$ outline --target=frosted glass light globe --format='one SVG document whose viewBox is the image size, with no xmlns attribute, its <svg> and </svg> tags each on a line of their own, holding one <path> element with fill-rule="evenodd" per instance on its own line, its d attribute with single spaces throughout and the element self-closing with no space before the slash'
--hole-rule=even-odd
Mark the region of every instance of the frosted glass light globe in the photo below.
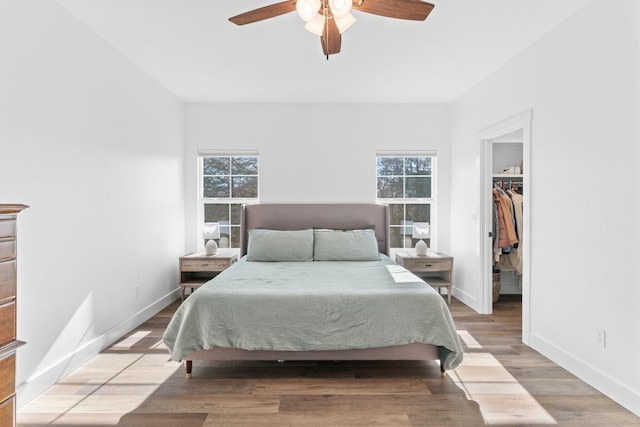
<svg viewBox="0 0 640 427">
<path fill-rule="evenodd" d="M 338 18 L 345 16 L 351 12 L 352 6 L 352 0 L 329 0 L 329 4 L 333 15 Z"/>
<path fill-rule="evenodd" d="M 306 22 L 310 21 L 318 12 L 320 8 L 320 0 L 298 0 L 296 4 L 296 9 L 300 17 Z"/>
<path fill-rule="evenodd" d="M 304 28 L 310 32 L 318 36 L 322 36 L 325 24 L 325 17 L 321 14 L 316 14 L 313 19 L 312 19 L 306 23 Z"/>
<path fill-rule="evenodd" d="M 334 17 L 335 22 L 338 29 L 341 34 L 353 24 L 356 20 L 353 16 L 352 14 L 348 13 L 347 15 L 340 17 Z"/>
</svg>

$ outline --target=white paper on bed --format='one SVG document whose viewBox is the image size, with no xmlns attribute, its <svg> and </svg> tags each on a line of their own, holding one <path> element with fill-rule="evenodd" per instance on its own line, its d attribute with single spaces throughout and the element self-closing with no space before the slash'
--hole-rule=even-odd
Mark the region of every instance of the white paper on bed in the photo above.
<svg viewBox="0 0 640 427">
<path fill-rule="evenodd" d="M 216 347 L 258 350 L 295 351 L 364 349 L 416 343 L 439 345 L 444 368 L 453 370 L 462 360 L 462 348 L 447 305 L 438 293 L 414 275 L 382 255 L 380 261 L 252 262 L 247 262 L 244 258 L 201 287 L 182 303 L 172 319 L 164 335 L 164 340 L 174 360 L 181 360 L 190 352 Z"/>
</svg>

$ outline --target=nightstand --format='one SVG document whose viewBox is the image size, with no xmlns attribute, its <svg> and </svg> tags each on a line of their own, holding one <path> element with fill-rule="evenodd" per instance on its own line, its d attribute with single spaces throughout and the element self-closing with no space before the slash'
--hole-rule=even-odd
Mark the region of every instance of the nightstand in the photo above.
<svg viewBox="0 0 640 427">
<path fill-rule="evenodd" d="M 441 252 L 428 252 L 426 256 L 417 256 L 414 251 L 409 251 L 405 250 L 396 253 L 396 263 L 402 266 L 418 276 L 431 286 L 438 289 L 438 293 L 442 287 L 447 289 L 448 302 L 450 305 L 453 282 L 453 257 Z"/>
<path fill-rule="evenodd" d="M 221 250 L 214 255 L 208 256 L 203 252 L 190 254 L 180 257 L 179 261 L 180 265 L 180 277 L 181 301 L 185 299 L 185 291 L 187 288 L 191 289 L 191 293 L 196 289 L 230 266 L 237 261 L 237 252 L 228 250 Z"/>
</svg>

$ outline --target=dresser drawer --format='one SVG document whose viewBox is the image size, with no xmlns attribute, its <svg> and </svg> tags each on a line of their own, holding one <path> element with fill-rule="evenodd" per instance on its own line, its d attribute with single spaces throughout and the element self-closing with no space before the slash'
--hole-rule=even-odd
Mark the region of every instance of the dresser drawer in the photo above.
<svg viewBox="0 0 640 427">
<path fill-rule="evenodd" d="M 0 237 L 11 237 L 16 235 L 16 220 L 14 219 L 0 219 Z"/>
<path fill-rule="evenodd" d="M 0 346 L 10 341 L 15 340 L 16 336 L 16 327 L 15 322 L 16 306 L 15 302 L 10 302 L 0 306 Z"/>
<path fill-rule="evenodd" d="M 413 272 L 433 272 L 450 271 L 452 268 L 452 260 L 448 259 L 408 259 L 403 261 L 403 266 L 407 269 Z"/>
<path fill-rule="evenodd" d="M 15 415 L 15 398 L 11 396 L 11 398 L 1 403 L 0 404 L 0 426 L 15 426 L 14 413 Z"/>
<path fill-rule="evenodd" d="M 230 264 L 228 260 L 217 260 L 214 259 L 210 260 L 181 260 L 181 271 L 185 272 L 214 271 L 222 271 L 227 268 Z"/>
<path fill-rule="evenodd" d="M 16 252 L 16 243 L 15 238 L 0 238 L 0 259 L 5 258 L 15 258 Z"/>
<path fill-rule="evenodd" d="M 15 390 L 15 369 L 16 365 L 15 358 L 15 352 L 7 356 L 0 358 L 0 378 L 3 378 L 0 382 L 0 403 L 13 395 Z M 4 426 L 5 424 L 0 423 L 0 426 Z"/>
<path fill-rule="evenodd" d="M 15 278 L 16 272 L 16 260 L 6 260 L 0 262 L 0 301 L 5 299 L 14 297 L 16 292 Z"/>
</svg>

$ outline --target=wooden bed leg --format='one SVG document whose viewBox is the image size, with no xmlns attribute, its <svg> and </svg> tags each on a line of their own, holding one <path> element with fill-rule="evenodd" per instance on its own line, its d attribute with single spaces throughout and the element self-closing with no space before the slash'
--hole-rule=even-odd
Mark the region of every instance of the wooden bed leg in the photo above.
<svg viewBox="0 0 640 427">
<path fill-rule="evenodd" d="M 441 360 L 440 362 L 440 367 L 441 377 L 444 378 L 446 376 L 446 372 L 444 368 L 444 366 Z"/>
<path fill-rule="evenodd" d="M 186 375 L 187 379 L 191 379 L 192 377 L 192 361 L 190 360 L 186 360 L 185 363 Z"/>
</svg>

